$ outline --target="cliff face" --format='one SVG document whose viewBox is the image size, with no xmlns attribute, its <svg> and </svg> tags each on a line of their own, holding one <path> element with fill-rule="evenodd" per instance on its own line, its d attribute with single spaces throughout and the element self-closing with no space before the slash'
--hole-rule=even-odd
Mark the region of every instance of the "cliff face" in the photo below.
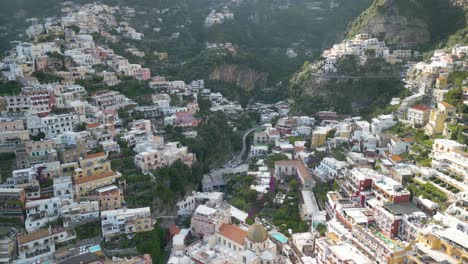
<svg viewBox="0 0 468 264">
<path fill-rule="evenodd" d="M 377 0 L 352 23 L 348 35 L 351 36 L 360 33 L 368 33 L 380 38 L 389 44 L 393 44 L 403 46 L 414 46 L 427 43 L 430 41 L 430 37 L 429 25 L 420 16 L 407 16 L 407 12 L 403 12 L 395 2 L 395 0 Z"/>
<path fill-rule="evenodd" d="M 369 59 L 365 65 L 359 65 L 356 58 L 352 57 L 340 60 L 336 64 L 338 70 L 338 74 L 323 74 L 316 71 L 316 64 L 312 65 L 305 64 L 301 71 L 293 76 L 290 82 L 290 93 L 295 102 L 294 110 L 308 114 L 309 112 L 333 109 L 341 113 L 354 114 L 364 113 L 376 108 L 382 108 L 390 101 L 392 97 L 396 97 L 402 91 L 403 87 L 398 75 L 399 71 L 398 66 L 390 65 L 379 59 Z"/>
<path fill-rule="evenodd" d="M 369 33 L 384 40 L 388 44 L 392 44 L 401 47 L 413 47 L 430 44 L 440 40 L 448 36 L 453 31 L 463 25 L 464 20 L 462 8 L 455 6 L 450 0 L 374 0 L 373 4 L 356 19 L 350 26 L 348 33 L 348 38 L 359 33 Z"/>
<path fill-rule="evenodd" d="M 259 72 L 251 68 L 234 64 L 224 64 L 220 66 L 218 66 L 214 69 L 208 77 L 212 80 L 216 80 L 234 84 L 248 91 L 252 90 L 255 88 L 263 88 L 266 86 L 268 74 L 267 73 Z"/>
</svg>

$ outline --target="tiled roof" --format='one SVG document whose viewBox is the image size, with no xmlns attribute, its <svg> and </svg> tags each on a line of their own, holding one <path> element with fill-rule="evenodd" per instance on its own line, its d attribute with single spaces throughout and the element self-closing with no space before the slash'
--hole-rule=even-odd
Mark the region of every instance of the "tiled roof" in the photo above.
<svg viewBox="0 0 468 264">
<path fill-rule="evenodd" d="M 423 111 L 427 111 L 431 109 L 431 108 L 428 107 L 428 106 L 420 104 L 420 105 L 413 106 L 410 108 L 417 110 Z"/>
<path fill-rule="evenodd" d="M 446 102 L 441 102 L 441 104 L 445 106 L 447 108 L 456 108 L 454 106 Z"/>
<path fill-rule="evenodd" d="M 243 246 L 245 242 L 245 238 L 247 237 L 247 231 L 244 230 L 234 225 L 229 224 L 225 224 L 219 229 L 219 233 L 223 236 Z"/>
<path fill-rule="evenodd" d="M 103 152 L 99 152 L 97 153 L 87 154 L 85 157 L 85 159 L 90 159 L 98 157 L 102 157 L 101 156 L 103 157 L 107 155 Z"/>
<path fill-rule="evenodd" d="M 397 163 L 402 161 L 402 157 L 398 155 L 392 155 L 390 158 L 392 161 L 397 162 Z"/>
<path fill-rule="evenodd" d="M 85 177 L 80 179 L 75 180 L 75 185 L 81 184 L 89 182 L 94 181 L 105 178 L 113 176 L 117 176 L 117 173 L 113 172 L 115 171 L 112 171 L 108 172 L 101 174 L 94 175 L 89 177 Z"/>
<path fill-rule="evenodd" d="M 98 123 L 93 123 L 91 124 L 87 124 L 86 127 L 89 128 L 95 128 L 100 126 L 100 124 Z"/>
<path fill-rule="evenodd" d="M 50 234 L 48 229 L 41 229 L 37 231 L 32 233 L 21 235 L 18 236 L 18 240 L 19 244 L 22 244 L 37 240 L 46 237 L 50 235 Z"/>
</svg>

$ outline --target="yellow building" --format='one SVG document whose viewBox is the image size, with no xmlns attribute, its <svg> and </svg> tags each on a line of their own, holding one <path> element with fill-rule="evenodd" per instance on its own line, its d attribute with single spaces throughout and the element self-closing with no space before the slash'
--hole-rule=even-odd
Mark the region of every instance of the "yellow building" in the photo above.
<svg viewBox="0 0 468 264">
<path fill-rule="evenodd" d="M 80 178 L 81 179 L 75 179 L 74 184 L 75 182 L 75 196 L 79 201 L 80 197 L 89 195 L 91 192 L 98 188 L 110 185 L 116 182 L 116 179 L 121 176 L 118 172 L 110 171 L 105 173 L 100 174 L 96 174 L 92 176 Z"/>
<path fill-rule="evenodd" d="M 107 155 L 103 152 L 98 152 L 100 153 L 90 154 L 86 155 L 84 159 L 80 159 L 79 163 L 79 167 L 75 171 L 74 180 L 77 180 L 109 172 L 111 171 L 111 164 L 109 160 L 107 160 Z"/>
<path fill-rule="evenodd" d="M 325 127 L 318 127 L 312 132 L 311 145 L 311 146 L 315 148 L 320 147 L 325 145 L 326 141 L 327 134 L 330 130 L 329 128 Z"/>
<path fill-rule="evenodd" d="M 441 134 L 444 130 L 446 122 L 450 122 L 450 119 L 454 118 L 456 114 L 456 108 L 448 103 L 446 102 L 442 102 L 437 104 L 437 108 L 431 110 L 428 123 L 426 125 L 425 130 L 426 134 L 431 135 Z"/>
<path fill-rule="evenodd" d="M 468 236 L 466 233 L 460 231 L 453 227 L 441 227 L 436 225 L 425 228 L 419 235 L 417 241 L 414 245 L 413 252 L 415 253 L 408 257 L 409 263 L 466 263 L 468 262 L 468 244 L 467 246 Z"/>
</svg>

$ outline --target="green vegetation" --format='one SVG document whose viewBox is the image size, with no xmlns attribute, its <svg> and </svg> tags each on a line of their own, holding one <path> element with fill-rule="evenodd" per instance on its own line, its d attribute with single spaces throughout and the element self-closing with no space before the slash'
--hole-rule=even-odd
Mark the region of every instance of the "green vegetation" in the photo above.
<svg viewBox="0 0 468 264">
<path fill-rule="evenodd" d="M 407 92 L 398 76 L 399 66 L 391 65 L 380 59 L 369 59 L 367 64 L 363 66 L 359 65 L 354 57 L 350 56 L 341 59 L 337 64 L 339 71 L 337 78 L 331 78 L 324 82 L 316 80 L 317 77 L 307 74 L 307 67 L 300 73 L 293 77 L 290 84 L 290 92 L 294 102 L 292 109 L 293 112 L 312 115 L 318 111 L 325 110 L 333 110 L 340 113 L 351 114 L 359 114 L 367 118 L 379 113 L 389 112 L 395 108 L 387 106 L 391 99 L 407 93 Z M 340 78 L 341 74 L 343 76 L 351 75 L 359 78 Z M 382 76 L 377 78 L 374 76 Z"/>
<path fill-rule="evenodd" d="M 81 240 L 89 238 L 93 238 L 101 235 L 101 226 L 99 221 L 95 221 L 97 222 L 92 222 L 77 226 L 75 229 L 77 237 L 77 239 Z"/>
<path fill-rule="evenodd" d="M 6 81 L 2 80 L 1 82 L 0 80 L 0 96 L 12 95 L 16 95 L 20 93 L 21 91 L 21 86 L 18 82 L 14 81 Z"/>
<path fill-rule="evenodd" d="M 153 264 L 161 264 L 166 263 L 167 256 L 167 252 L 163 251 L 166 246 L 166 233 L 167 231 L 163 228 L 156 224 L 151 232 L 147 232 L 135 233 L 134 240 L 136 244 L 136 248 L 140 254 L 150 254 L 153 260 Z"/>
<path fill-rule="evenodd" d="M 137 102 L 140 100 L 144 100 L 151 94 L 155 91 L 148 87 L 146 83 L 137 80 L 131 77 L 126 77 L 118 84 L 114 86 L 108 86 L 103 83 L 103 77 L 95 76 L 90 79 L 80 80 L 76 83 L 86 88 L 88 93 L 92 93 L 103 90 L 112 90 L 117 91 L 121 93 L 127 97 Z"/>
<path fill-rule="evenodd" d="M 250 189 L 250 187 L 254 182 L 254 177 L 245 175 L 245 174 L 239 175 L 231 175 L 228 182 L 226 186 L 226 193 L 234 197 L 229 201 L 232 205 L 240 209 L 245 211 L 249 211 L 256 207 L 260 206 L 258 198 L 258 193 L 254 190 Z"/>
<path fill-rule="evenodd" d="M 272 221 L 275 226 L 284 234 L 289 235 L 288 229 L 292 229 L 294 233 L 307 231 L 309 227 L 306 221 L 301 220 L 299 209 L 299 203 L 300 205 L 299 196 L 299 188 L 296 180 L 292 179 L 289 183 L 290 188 L 288 192 L 286 192 L 286 198 L 283 204 L 279 206 L 268 207 L 263 211 L 261 212 L 260 216 L 268 216 L 268 212 L 274 212 Z"/>
<path fill-rule="evenodd" d="M 115 240 L 107 242 L 103 242 L 103 244 L 106 248 L 119 249 L 135 249 L 140 254 L 150 254 L 152 258 L 154 264 L 161 264 L 166 263 L 168 256 L 167 252 L 163 249 L 167 246 L 167 230 L 162 227 L 158 224 L 155 224 L 153 231 L 134 233 L 132 237 L 125 234 L 122 234 Z"/>
<path fill-rule="evenodd" d="M 313 190 L 315 196 L 318 204 L 319 204 L 319 206 L 323 208 L 327 200 L 327 193 L 330 191 L 336 190 L 338 186 L 337 185 L 326 182 L 317 182 L 316 186 Z"/>
<path fill-rule="evenodd" d="M 15 153 L 11 152 L 13 153 L 0 153 L 0 173 L 2 181 L 3 182 L 5 182 L 7 178 L 11 176 L 13 170 L 15 170 L 16 162 L 16 157 Z"/>
<path fill-rule="evenodd" d="M 177 141 L 184 145 L 188 146 L 190 152 L 195 153 L 197 160 L 191 168 L 187 166 L 180 161 L 175 162 L 172 166 L 162 168 L 154 172 L 155 181 L 148 175 L 142 175 L 138 172 L 134 172 L 133 158 L 126 158 L 117 160 L 112 163 L 113 168 L 123 168 L 123 173 L 124 177 L 127 181 L 128 186 L 125 197 L 129 207 L 152 206 L 153 208 L 164 209 L 171 208 L 179 197 L 183 197 L 187 191 L 195 190 L 200 183 L 204 173 L 208 172 L 212 168 L 222 164 L 231 157 L 231 154 L 241 149 L 241 136 L 237 133 L 233 132 L 232 128 L 228 125 L 226 117 L 221 113 L 214 113 L 206 117 L 197 129 L 198 135 L 196 138 L 185 138 L 182 133 L 182 128 L 167 127 L 166 131 L 167 141 Z M 213 146 L 213 142 L 218 143 Z"/>
<path fill-rule="evenodd" d="M 315 229 L 319 232 L 321 236 L 325 236 L 325 234 L 327 230 L 327 229 L 326 225 L 320 223 L 320 225 L 319 223 Z"/>
<path fill-rule="evenodd" d="M 464 38 L 462 29 L 465 22 L 464 14 L 462 8 L 454 7 L 449 1 L 441 0 L 415 0 L 411 1 L 405 0 L 374 0 L 371 6 L 358 17 L 350 26 L 348 32 L 348 37 L 354 36 L 358 33 L 366 32 L 366 28 L 374 26 L 370 22 L 373 18 L 382 16 L 387 18 L 402 17 L 410 23 L 422 22 L 427 25 L 428 31 L 430 38 L 429 43 L 422 43 L 426 49 L 433 47 L 433 45 L 441 41 L 445 41 L 450 35 L 455 33 L 455 36 L 449 41 L 452 42 L 456 39 L 459 40 Z M 391 44 L 403 45 L 407 43 L 393 43 Z"/>
<path fill-rule="evenodd" d="M 40 83 L 46 83 L 59 82 L 64 79 L 63 78 L 56 76 L 52 74 L 40 71 L 37 71 L 33 73 L 32 76 L 36 77 Z"/>
<path fill-rule="evenodd" d="M 286 160 L 290 159 L 285 155 L 283 154 L 273 154 L 266 157 L 265 162 L 269 169 L 274 169 L 275 167 L 275 162 L 278 161 L 282 160 Z"/>
<path fill-rule="evenodd" d="M 423 184 L 416 180 L 411 181 L 407 187 L 407 188 L 411 193 L 413 197 L 417 197 L 422 196 L 423 198 L 427 198 L 437 203 L 442 207 L 440 208 L 445 208 L 445 202 L 447 201 L 447 197 L 446 194 L 441 191 L 431 183 L 427 182 Z"/>
</svg>

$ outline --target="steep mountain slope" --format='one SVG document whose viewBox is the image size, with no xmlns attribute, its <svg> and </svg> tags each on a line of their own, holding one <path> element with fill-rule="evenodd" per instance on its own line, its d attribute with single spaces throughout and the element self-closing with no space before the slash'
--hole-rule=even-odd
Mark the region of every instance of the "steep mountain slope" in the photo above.
<svg viewBox="0 0 468 264">
<path fill-rule="evenodd" d="M 369 33 L 382 39 L 387 43 L 402 47 L 415 47 L 428 46 L 442 40 L 464 26 L 464 13 L 461 7 L 454 5 L 452 1 L 448 0 L 374 0 L 371 6 L 358 17 L 350 26 L 348 33 L 348 38 L 358 33 Z"/>
</svg>

